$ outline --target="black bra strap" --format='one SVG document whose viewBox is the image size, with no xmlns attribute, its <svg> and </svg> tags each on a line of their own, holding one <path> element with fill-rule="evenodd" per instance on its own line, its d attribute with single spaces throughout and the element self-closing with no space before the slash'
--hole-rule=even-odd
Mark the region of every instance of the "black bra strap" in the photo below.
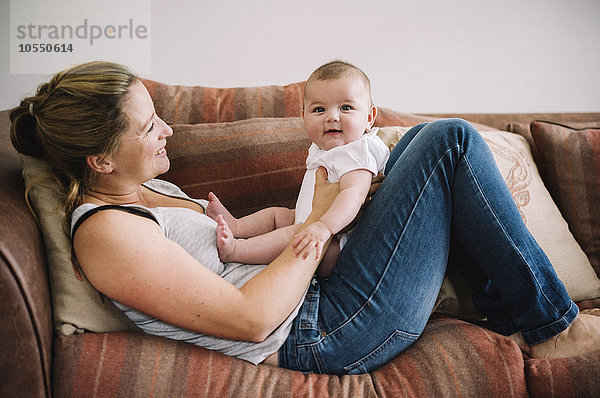
<svg viewBox="0 0 600 398">
<path fill-rule="evenodd" d="M 85 213 L 78 219 L 73 228 L 71 235 L 71 241 L 74 237 L 75 233 L 82 223 L 90 217 L 100 211 L 105 210 L 110 210 L 110 209 L 123 211 L 129 213 L 150 219 L 158 224 L 158 221 L 150 214 L 144 211 L 137 208 L 130 207 L 117 205 L 103 205 L 91 209 Z"/>
</svg>

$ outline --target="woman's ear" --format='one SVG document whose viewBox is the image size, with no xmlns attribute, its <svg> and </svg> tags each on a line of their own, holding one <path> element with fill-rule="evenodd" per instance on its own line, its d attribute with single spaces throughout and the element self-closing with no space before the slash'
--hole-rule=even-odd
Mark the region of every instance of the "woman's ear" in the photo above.
<svg viewBox="0 0 600 398">
<path fill-rule="evenodd" d="M 369 112 L 368 116 L 368 120 L 369 128 L 373 127 L 373 125 L 377 116 L 377 107 L 373 105 L 372 105 Z"/>
<path fill-rule="evenodd" d="M 103 154 L 98 155 L 91 155 L 86 157 L 86 161 L 89 167 L 94 171 L 101 174 L 108 174 L 112 172 L 113 168 L 112 164 L 108 158 Z"/>
</svg>

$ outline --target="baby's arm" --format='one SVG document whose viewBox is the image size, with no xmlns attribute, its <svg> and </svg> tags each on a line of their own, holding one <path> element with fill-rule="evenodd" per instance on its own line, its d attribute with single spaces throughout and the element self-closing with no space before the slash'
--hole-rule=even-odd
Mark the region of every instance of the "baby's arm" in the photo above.
<svg viewBox="0 0 600 398">
<path fill-rule="evenodd" d="M 228 225 L 235 238 L 247 238 L 261 235 L 282 227 L 293 225 L 294 221 L 294 210 L 282 207 L 271 207 L 263 209 L 244 217 L 238 219 L 233 216 L 220 201 L 214 193 L 210 192 L 208 196 L 209 203 L 206 210 L 206 214 L 216 222 L 218 215 L 222 215 Z"/>
<path fill-rule="evenodd" d="M 358 169 L 344 174 L 340 179 L 340 191 L 332 204 L 329 208 L 318 221 L 310 225 L 295 236 L 292 246 L 295 250 L 296 255 L 302 254 L 304 259 L 314 246 L 317 248 L 317 256 L 320 256 L 324 244 L 330 236 L 339 232 L 345 227 L 352 222 L 358 213 L 369 191 L 371 184 L 373 175 L 370 171 L 363 169 Z"/>
</svg>

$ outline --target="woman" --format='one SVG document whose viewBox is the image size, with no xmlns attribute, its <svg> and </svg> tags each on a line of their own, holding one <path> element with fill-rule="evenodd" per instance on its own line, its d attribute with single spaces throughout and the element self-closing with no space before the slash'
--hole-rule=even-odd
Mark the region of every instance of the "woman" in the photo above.
<svg viewBox="0 0 600 398">
<path fill-rule="evenodd" d="M 65 186 L 67 215 L 71 216 L 74 251 L 89 281 L 147 332 L 187 341 L 258 363 L 267 363 L 308 372 L 347 374 L 370 372 L 402 352 L 418 338 L 429 317 L 441 285 L 449 256 L 459 259 L 474 289 L 477 306 L 488 316 L 490 328 L 505 335 L 520 334 L 536 357 L 570 356 L 592 351 L 600 344 L 600 317 L 579 313 L 547 259 L 525 227 L 486 144 L 470 124 L 460 120 L 445 120 L 417 126 L 409 131 L 393 151 L 386 167 L 386 178 L 369 204 L 339 257 L 336 268 L 327 279 L 312 279 L 318 263 L 311 255 L 304 259 L 294 256 L 289 247 L 267 267 L 219 263 L 215 240 L 215 223 L 203 214 L 206 202 L 187 199 L 175 186 L 152 179 L 170 168 L 164 145 L 173 131 L 156 114 L 149 94 L 133 74 L 120 65 L 94 61 L 59 73 L 11 112 L 11 140 L 19 152 L 47 159 Z M 336 184 L 326 184 L 323 171 L 317 180 L 313 210 L 305 226 L 322 216 L 337 192 Z"/>
</svg>

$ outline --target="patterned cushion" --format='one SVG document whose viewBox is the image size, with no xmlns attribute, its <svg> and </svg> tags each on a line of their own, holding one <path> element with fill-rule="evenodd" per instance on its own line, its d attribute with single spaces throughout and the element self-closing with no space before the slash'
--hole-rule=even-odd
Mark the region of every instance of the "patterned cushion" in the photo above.
<svg viewBox="0 0 600 398">
<path fill-rule="evenodd" d="M 563 217 L 548 192 L 541 177 L 537 170 L 530 151 L 525 139 L 518 135 L 510 133 L 497 131 L 481 131 L 482 135 L 490 147 L 495 159 L 519 209 L 527 227 L 550 259 L 558 275 L 565 285 L 572 299 L 576 301 L 600 297 L 600 281 L 595 274 L 590 262 L 575 239 Z"/>
<path fill-rule="evenodd" d="M 337 397 L 402 396 L 524 396 L 526 392 L 522 356 L 517 346 L 508 339 L 482 328 L 457 320 L 442 317 L 430 321 L 421 338 L 412 347 L 388 364 L 371 374 L 346 376 L 309 375 L 265 365 L 254 366 L 246 362 L 188 344 L 137 333 L 115 333 L 62 336 L 57 339 L 54 367 L 54 395 L 59 396 L 224 396 L 333 396 Z"/>
<path fill-rule="evenodd" d="M 566 219 L 574 236 L 588 257 L 597 274 L 600 276 L 600 128 L 573 128 L 558 124 L 546 122 L 532 122 L 531 127 L 531 133 L 538 149 L 543 159 L 542 175 L 552 196 Z"/>
<path fill-rule="evenodd" d="M 550 259 L 559 277 L 564 284 L 571 297 L 575 301 L 600 297 L 600 282 L 585 254 L 577 243 L 547 190 L 537 170 L 527 143 L 522 136 L 507 132 L 479 127 L 482 136 L 490 148 L 495 160 L 527 227 Z M 476 319 L 481 317 L 472 306 L 471 289 L 462 275 L 450 266 L 435 307 L 439 311 L 470 319 Z M 382 127 L 379 134 L 387 144 L 392 146 L 407 130 L 402 127 Z"/>
</svg>

